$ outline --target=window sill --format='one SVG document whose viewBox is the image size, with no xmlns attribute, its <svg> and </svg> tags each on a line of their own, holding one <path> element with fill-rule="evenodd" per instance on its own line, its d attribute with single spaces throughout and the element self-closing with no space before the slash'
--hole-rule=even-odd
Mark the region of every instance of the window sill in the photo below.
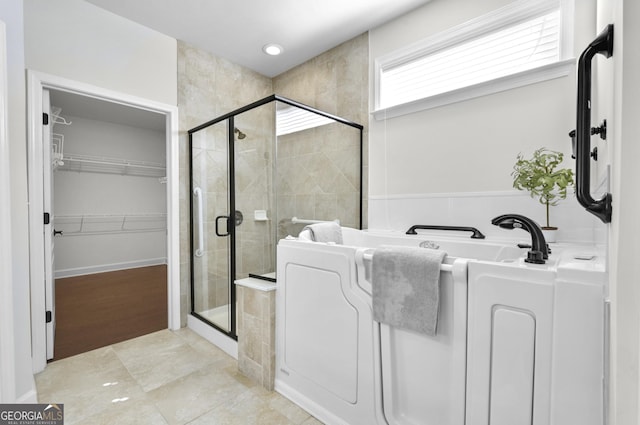
<svg viewBox="0 0 640 425">
<path fill-rule="evenodd" d="M 576 60 L 572 58 L 526 71 L 444 93 L 410 102 L 372 111 L 374 118 L 378 121 L 455 103 L 536 83 L 566 76 L 574 72 Z"/>
</svg>

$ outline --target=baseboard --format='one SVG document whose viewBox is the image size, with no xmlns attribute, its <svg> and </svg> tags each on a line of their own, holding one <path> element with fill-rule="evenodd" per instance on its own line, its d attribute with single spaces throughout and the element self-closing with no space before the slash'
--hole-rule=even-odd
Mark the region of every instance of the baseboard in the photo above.
<svg viewBox="0 0 640 425">
<path fill-rule="evenodd" d="M 37 391 L 35 387 L 35 380 L 32 384 L 33 388 L 21 396 L 22 397 L 17 398 L 16 403 L 19 404 L 29 404 L 38 403 L 38 396 Z"/>
<path fill-rule="evenodd" d="M 148 259 L 128 262 L 109 264 L 67 269 L 57 270 L 54 277 L 55 279 L 70 277 L 93 274 L 127 269 L 145 267 L 157 265 L 167 264 L 167 258 L 155 258 L 153 259 Z"/>
<path fill-rule="evenodd" d="M 335 415 L 326 409 L 307 397 L 302 395 L 297 391 L 288 385 L 277 379 L 276 378 L 274 385 L 274 390 L 297 405 L 323 423 L 327 425 L 343 425 L 346 423 Z"/>
</svg>

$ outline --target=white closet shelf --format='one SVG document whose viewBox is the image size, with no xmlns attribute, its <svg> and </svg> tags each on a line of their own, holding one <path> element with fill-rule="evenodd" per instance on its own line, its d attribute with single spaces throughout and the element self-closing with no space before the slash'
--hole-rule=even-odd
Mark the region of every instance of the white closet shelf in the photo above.
<svg viewBox="0 0 640 425">
<path fill-rule="evenodd" d="M 161 178 L 166 176 L 166 168 L 165 164 L 134 160 L 75 154 L 70 154 L 64 153 L 62 163 L 57 168 L 58 171 L 66 171 L 87 172 L 126 175 L 144 177 L 148 177 Z"/>
<path fill-rule="evenodd" d="M 166 231 L 167 227 L 167 213 L 152 213 L 150 214 L 112 214 L 98 215 L 94 214 L 78 215 L 56 215 L 54 218 L 54 227 L 56 231 L 62 231 L 61 236 L 93 235 L 112 234 L 156 232 Z"/>
</svg>

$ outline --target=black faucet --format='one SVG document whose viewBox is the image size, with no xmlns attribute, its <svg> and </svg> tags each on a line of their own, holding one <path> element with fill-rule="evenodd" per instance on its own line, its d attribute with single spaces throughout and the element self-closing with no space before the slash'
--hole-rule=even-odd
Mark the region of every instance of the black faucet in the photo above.
<svg viewBox="0 0 640 425">
<path fill-rule="evenodd" d="M 541 229 L 536 222 L 524 216 L 516 214 L 506 214 L 494 218 L 491 223 L 505 229 L 512 229 L 519 228 L 528 232 L 531 236 L 532 243 L 531 245 L 532 249 L 527 254 L 526 262 L 536 264 L 544 264 L 546 259 L 548 259 L 548 247 Z"/>
</svg>

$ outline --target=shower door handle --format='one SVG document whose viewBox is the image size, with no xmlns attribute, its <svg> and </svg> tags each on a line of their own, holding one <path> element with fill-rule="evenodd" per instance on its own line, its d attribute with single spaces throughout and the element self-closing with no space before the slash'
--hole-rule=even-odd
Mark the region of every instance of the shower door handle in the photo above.
<svg viewBox="0 0 640 425">
<path fill-rule="evenodd" d="M 201 188 L 197 187 L 193 189 L 193 193 L 197 201 L 197 211 L 198 233 L 198 247 L 195 251 L 195 256 L 200 257 L 204 254 L 204 235 L 203 212 L 203 207 L 202 192 Z"/>
<path fill-rule="evenodd" d="M 215 232 L 217 236 L 222 237 L 229 236 L 230 234 L 228 230 L 229 228 L 229 221 L 230 217 L 228 216 L 220 215 L 222 216 L 217 216 L 215 219 Z M 227 233 L 221 234 L 219 231 L 219 220 L 223 218 L 227 220 Z"/>
</svg>

